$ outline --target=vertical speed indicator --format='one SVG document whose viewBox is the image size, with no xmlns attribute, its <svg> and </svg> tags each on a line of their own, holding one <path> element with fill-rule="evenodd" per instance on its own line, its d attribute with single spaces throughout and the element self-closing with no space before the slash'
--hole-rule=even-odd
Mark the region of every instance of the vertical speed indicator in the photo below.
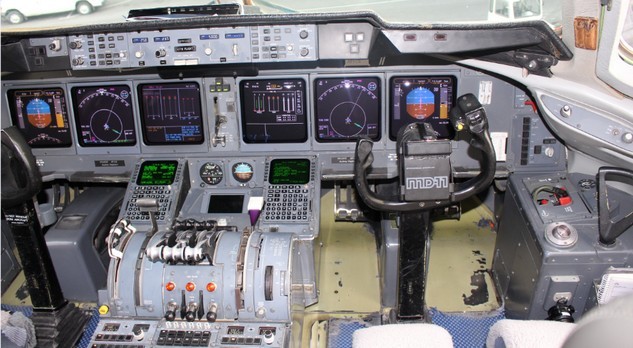
<svg viewBox="0 0 633 348">
<path fill-rule="evenodd" d="M 380 136 L 380 80 L 375 77 L 356 77 L 354 78 L 320 78 L 315 80 L 315 89 L 317 98 L 315 103 L 317 140 L 321 142 L 340 141 L 353 141 L 362 137 L 378 140 Z"/>
</svg>

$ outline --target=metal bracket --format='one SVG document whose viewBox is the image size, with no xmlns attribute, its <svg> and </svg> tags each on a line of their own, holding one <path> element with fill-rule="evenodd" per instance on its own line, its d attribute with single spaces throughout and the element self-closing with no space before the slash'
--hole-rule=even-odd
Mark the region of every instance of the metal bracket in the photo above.
<svg viewBox="0 0 633 348">
<path fill-rule="evenodd" d="M 555 58 L 549 55 L 533 53 L 519 52 L 515 52 L 513 57 L 515 62 L 521 67 L 523 68 L 526 73 L 530 73 L 535 74 L 542 76 L 550 77 L 553 75 L 549 69 L 558 62 Z"/>
</svg>

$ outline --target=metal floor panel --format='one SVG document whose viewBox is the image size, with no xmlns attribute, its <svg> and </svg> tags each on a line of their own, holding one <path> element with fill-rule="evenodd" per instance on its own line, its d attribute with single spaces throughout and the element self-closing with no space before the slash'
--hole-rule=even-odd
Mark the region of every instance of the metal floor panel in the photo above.
<svg viewBox="0 0 633 348">
<path fill-rule="evenodd" d="M 428 307 L 432 307 L 444 312 L 483 311 L 495 310 L 500 307 L 493 282 L 489 272 L 491 268 L 496 237 L 496 231 L 492 214 L 486 206 L 475 200 L 469 200 L 464 203 L 462 215 L 460 221 L 452 220 L 439 221 L 434 223 L 431 239 L 429 271 L 427 280 L 426 303 Z"/>
</svg>

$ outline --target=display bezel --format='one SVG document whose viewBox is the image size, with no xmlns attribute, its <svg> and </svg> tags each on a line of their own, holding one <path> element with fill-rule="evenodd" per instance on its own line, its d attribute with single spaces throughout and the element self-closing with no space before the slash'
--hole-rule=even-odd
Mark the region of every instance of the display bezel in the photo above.
<svg viewBox="0 0 633 348">
<path fill-rule="evenodd" d="M 314 132 L 316 141 L 320 143 L 334 143 L 355 142 L 361 138 L 367 138 L 378 142 L 382 136 L 382 80 L 377 76 L 367 75 L 369 76 L 341 76 L 319 77 L 315 78 L 313 82 L 314 90 L 314 96 L 313 100 L 314 106 L 314 115 L 313 119 L 314 125 Z M 355 135 L 347 137 L 336 138 L 332 137 L 322 137 L 319 131 L 320 124 L 319 123 L 319 98 L 325 91 L 319 94 L 319 88 L 318 83 L 323 80 L 338 81 L 337 83 L 333 83 L 330 88 L 347 80 L 359 80 L 357 79 L 370 80 L 376 83 L 377 87 L 375 91 L 370 91 L 375 94 L 377 103 L 376 110 L 376 135 L 369 137 L 361 135 Z"/>
<path fill-rule="evenodd" d="M 303 185 L 309 183 L 311 179 L 312 164 L 309 159 L 301 158 L 280 158 L 271 160 L 268 175 L 268 183 L 272 185 Z M 290 162 L 299 162 L 307 165 L 307 171 L 303 176 L 299 177 L 295 180 L 290 180 L 284 181 L 274 175 L 276 167 L 282 164 L 292 163 Z"/>
<path fill-rule="evenodd" d="M 184 81 L 180 82 L 169 82 L 171 83 L 160 82 L 142 83 L 137 86 L 139 115 L 141 123 L 141 131 L 144 144 L 148 146 L 157 145 L 195 145 L 202 144 L 205 140 L 204 119 L 202 109 L 202 98 L 200 84 L 196 81 Z M 196 86 L 197 92 L 197 102 L 193 104 L 198 108 L 200 115 L 199 128 L 200 126 L 200 132 L 198 136 L 196 136 L 196 140 L 172 141 L 158 141 L 150 140 L 148 136 L 148 130 L 146 110 L 144 108 L 143 103 L 144 91 L 147 86 L 161 86 L 159 87 L 182 85 L 187 85 L 192 84 Z"/>
<path fill-rule="evenodd" d="M 12 124 L 18 128 L 31 148 L 68 148 L 73 145 L 73 141 L 68 104 L 66 93 L 64 88 L 57 86 L 51 86 L 53 87 L 29 88 L 21 88 L 11 89 L 6 92 Z M 18 118 L 18 112 L 16 102 L 16 93 L 21 92 L 36 92 L 39 91 L 60 91 L 63 102 L 62 106 L 62 112 L 65 113 L 65 118 L 67 126 L 65 128 L 68 135 L 67 140 L 58 144 L 51 143 L 42 145 L 29 143 L 32 140 L 29 133 L 32 128 L 34 130 L 38 128 L 30 125 L 27 127 L 21 127 Z M 49 132 L 47 135 L 51 135 Z"/>
<path fill-rule="evenodd" d="M 389 92 L 390 98 L 388 127 L 389 139 L 395 141 L 399 130 L 403 127 L 416 121 L 414 120 L 400 125 L 396 128 L 394 128 L 394 117 L 396 101 L 397 96 L 395 96 L 395 84 L 396 80 L 440 79 L 451 79 L 452 93 L 450 100 L 451 105 L 447 108 L 447 114 L 450 114 L 450 110 L 455 105 L 457 97 L 457 76 L 444 74 L 442 75 L 402 75 L 392 76 L 389 81 Z M 448 116 L 446 119 L 446 123 L 441 124 L 442 128 L 438 127 L 437 122 L 430 122 L 433 126 L 434 130 L 439 133 L 438 135 L 438 139 L 452 139 L 455 134 L 454 128 L 451 126 Z M 437 96 L 435 92 L 433 96 Z M 424 123 L 424 120 L 419 121 Z"/>
<path fill-rule="evenodd" d="M 209 200 L 207 209 L 207 213 L 212 214 L 240 214 L 244 211 L 244 206 L 245 196 L 241 194 L 213 194 L 209 196 Z"/>
<path fill-rule="evenodd" d="M 128 84 L 104 84 L 102 85 L 88 85 L 76 86 L 71 88 L 71 93 L 77 140 L 82 147 L 134 147 L 137 143 L 137 133 L 134 108 L 134 99 L 132 89 Z M 133 136 L 133 141 L 121 142 L 112 142 L 90 143 L 85 142 L 82 133 L 79 106 L 82 100 L 77 94 L 80 89 L 91 89 L 95 92 L 102 88 L 118 88 L 120 91 L 126 89 L 129 94 L 130 114 L 132 124 Z"/>
<path fill-rule="evenodd" d="M 148 160 L 141 163 L 137 176 L 136 181 L 136 185 L 141 186 L 160 186 L 171 185 L 175 180 L 177 174 L 178 168 L 178 161 L 172 160 Z M 168 177 L 164 177 L 160 182 L 155 181 L 149 182 L 144 181 L 143 175 L 147 169 L 150 165 L 174 165 L 175 167 L 173 171 Z M 156 179 L 153 176 L 152 179 Z"/>
<path fill-rule="evenodd" d="M 240 109 L 241 131 L 242 141 L 247 144 L 275 144 L 294 143 L 298 144 L 307 142 L 308 138 L 308 123 L 307 102 L 308 98 L 307 91 L 307 82 L 304 78 L 298 77 L 288 77 L 286 78 L 252 79 L 244 79 L 239 82 L 240 98 Z M 289 139 L 257 140 L 253 140 L 249 132 L 250 120 L 247 118 L 252 118 L 253 114 L 247 114 L 246 98 L 252 96 L 252 92 L 245 92 L 245 84 L 254 82 L 266 84 L 270 84 L 276 82 L 290 82 L 301 83 L 299 90 L 301 91 L 303 100 L 302 111 L 303 124 L 301 127 L 301 132 L 286 132 L 286 134 L 299 134 L 299 135 Z"/>
</svg>

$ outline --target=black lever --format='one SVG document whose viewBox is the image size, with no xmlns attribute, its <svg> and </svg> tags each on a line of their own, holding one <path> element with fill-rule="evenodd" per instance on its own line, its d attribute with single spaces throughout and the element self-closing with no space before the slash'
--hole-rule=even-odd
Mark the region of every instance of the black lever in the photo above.
<svg viewBox="0 0 633 348">
<path fill-rule="evenodd" d="M 619 214 L 620 212 L 615 209 L 611 209 L 609 201 L 609 194 L 606 182 L 609 180 L 619 181 L 633 186 L 633 172 L 619 168 L 607 167 L 601 167 L 598 173 L 598 200 L 599 222 L 599 242 L 606 246 L 613 245 L 618 237 L 633 225 L 633 209 L 625 214 Z"/>
</svg>

